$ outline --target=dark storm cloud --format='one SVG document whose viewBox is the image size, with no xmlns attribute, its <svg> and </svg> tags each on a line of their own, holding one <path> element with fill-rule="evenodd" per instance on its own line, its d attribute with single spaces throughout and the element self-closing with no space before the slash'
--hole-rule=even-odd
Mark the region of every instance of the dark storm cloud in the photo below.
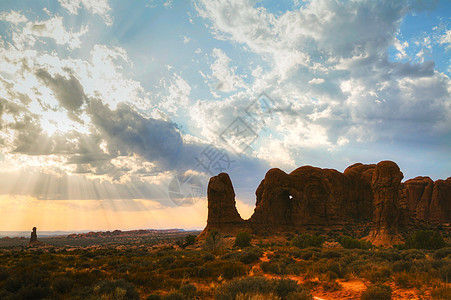
<svg viewBox="0 0 451 300">
<path fill-rule="evenodd" d="M 173 169 L 177 163 L 177 159 L 183 147 L 183 141 L 181 135 L 171 122 L 144 117 L 127 105 L 123 103 L 118 104 L 117 109 L 113 111 L 99 100 L 92 99 L 88 107 L 87 112 L 90 116 L 93 124 L 100 133 L 108 142 L 109 149 L 111 155 L 116 155 L 127 156 L 134 153 L 144 158 L 150 162 L 155 162 L 165 169 Z"/>
<path fill-rule="evenodd" d="M 70 118 L 76 121 L 79 121 L 79 118 L 75 115 L 80 112 L 81 107 L 85 101 L 86 97 L 82 86 L 78 79 L 73 75 L 69 75 L 69 79 L 59 74 L 52 77 L 46 70 L 40 69 L 36 72 L 36 76 L 44 82 L 54 93 L 61 106 L 67 110 Z"/>
</svg>

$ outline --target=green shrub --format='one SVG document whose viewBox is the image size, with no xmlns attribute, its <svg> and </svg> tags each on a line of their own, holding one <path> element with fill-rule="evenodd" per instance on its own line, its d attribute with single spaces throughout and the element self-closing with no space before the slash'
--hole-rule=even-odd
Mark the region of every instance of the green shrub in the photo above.
<svg viewBox="0 0 451 300">
<path fill-rule="evenodd" d="M 316 234 L 312 235 L 305 233 L 303 233 L 298 235 L 291 240 L 291 245 L 300 248 L 317 247 L 321 247 L 321 246 L 325 240 L 324 236 L 314 235 Z"/>
<path fill-rule="evenodd" d="M 374 285 L 369 287 L 364 291 L 362 293 L 360 299 L 363 300 L 391 300 L 392 298 L 392 291 L 390 287 L 386 285 L 378 284 L 379 285 Z"/>
<path fill-rule="evenodd" d="M 429 230 L 421 230 L 413 233 L 406 241 L 404 245 L 405 249 L 426 249 L 433 250 L 442 248 L 446 246 L 446 244 L 443 238 L 440 233 L 435 231 Z"/>
<path fill-rule="evenodd" d="M 346 249 L 368 249 L 372 248 L 372 246 L 371 242 L 367 241 L 360 240 L 358 239 L 354 239 L 348 236 L 344 236 L 339 239 L 339 243 Z"/>
<path fill-rule="evenodd" d="M 160 300 L 163 298 L 159 295 L 155 294 L 153 294 L 149 295 L 146 299 L 147 300 Z"/>
<path fill-rule="evenodd" d="M 251 245 L 250 243 L 252 238 L 250 234 L 247 232 L 239 232 L 236 237 L 234 246 L 239 248 L 243 248 L 247 247 Z"/>
</svg>

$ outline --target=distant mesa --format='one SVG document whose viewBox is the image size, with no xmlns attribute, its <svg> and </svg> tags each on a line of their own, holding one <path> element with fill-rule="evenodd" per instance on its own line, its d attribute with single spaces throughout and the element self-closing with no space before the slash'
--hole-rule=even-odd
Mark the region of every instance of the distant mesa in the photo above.
<svg viewBox="0 0 451 300">
<path fill-rule="evenodd" d="M 388 246 L 401 242 L 400 229 L 412 227 L 422 224 L 442 224 L 451 222 L 451 179 L 433 181 L 428 177 L 418 177 L 402 183 L 403 175 L 397 164 L 391 161 L 382 161 L 377 164 L 364 164 L 358 163 L 350 166 L 342 173 L 336 170 L 305 166 L 299 168 L 288 174 L 277 168 L 269 169 L 256 191 L 256 204 L 253 215 L 247 220 L 243 220 L 236 209 L 235 194 L 229 175 L 224 172 L 211 178 L 208 185 L 208 213 L 207 226 L 199 237 L 204 239 L 210 230 L 216 230 L 224 234 L 235 234 L 241 231 L 247 231 L 257 235 L 273 234 L 306 230 L 308 228 L 325 229 L 358 224 L 370 225 L 371 229 L 366 239 L 377 245 Z"/>
<path fill-rule="evenodd" d="M 37 239 L 37 228 L 35 227 L 33 227 L 31 234 L 31 236 L 29 244 L 30 247 L 41 246 L 45 244 L 41 242 Z"/>
</svg>

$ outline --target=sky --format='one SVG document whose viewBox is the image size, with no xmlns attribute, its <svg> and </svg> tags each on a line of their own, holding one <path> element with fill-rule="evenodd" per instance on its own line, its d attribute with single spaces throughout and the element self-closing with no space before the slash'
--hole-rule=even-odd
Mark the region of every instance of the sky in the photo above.
<svg viewBox="0 0 451 300">
<path fill-rule="evenodd" d="M 406 179 L 427 175 L 434 180 L 451 177 L 451 19 L 451 1 L 296 0 L 292 1 L 220 0 L 173 1 L 131 0 L 1 0 L 0 8 L 0 231 L 30 229 L 35 226 L 42 230 L 103 230 L 149 228 L 170 228 L 201 229 L 206 225 L 207 209 L 206 190 L 209 178 L 221 172 L 228 172 L 234 185 L 238 209 L 243 218 L 249 218 L 254 209 L 256 188 L 270 168 L 277 167 L 288 173 L 303 165 L 343 170 L 355 163 L 374 163 L 390 159 L 398 163 Z"/>
</svg>

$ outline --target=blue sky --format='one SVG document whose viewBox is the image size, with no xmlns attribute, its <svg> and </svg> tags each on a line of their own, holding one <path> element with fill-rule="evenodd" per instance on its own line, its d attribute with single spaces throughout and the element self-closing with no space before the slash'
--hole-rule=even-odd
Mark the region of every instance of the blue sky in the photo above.
<svg viewBox="0 0 451 300">
<path fill-rule="evenodd" d="M 247 218 L 253 211 L 255 189 L 269 168 L 277 167 L 289 172 L 302 165 L 310 165 L 342 171 L 354 162 L 376 163 L 382 160 L 393 160 L 399 164 L 405 180 L 420 175 L 437 179 L 451 177 L 451 108 L 450 85 L 451 33 L 450 25 L 451 5 L 450 1 L 220 1 L 214 0 L 182 1 L 35 0 L 31 1 L 1 1 L 0 11 L 0 208 L 13 216 L 23 215 L 20 221 L 0 220 L 0 230 L 28 229 L 33 221 L 48 230 L 155 228 L 202 228 L 206 219 L 205 190 L 209 177 L 222 170 L 229 173 L 234 184 L 240 211 Z M 170 192 L 176 179 L 182 181 L 182 194 L 193 200 L 180 207 Z M 201 164 L 211 148 L 224 165 L 212 163 L 210 172 Z M 233 136 L 229 130 L 241 121 L 248 133 Z M 245 114 L 251 105 L 259 114 L 258 121 Z M 51 218 L 32 214 L 35 210 L 47 211 Z M 200 194 L 190 194 L 192 186 L 203 188 Z M 272 110 L 264 110 L 268 103 Z"/>
</svg>

